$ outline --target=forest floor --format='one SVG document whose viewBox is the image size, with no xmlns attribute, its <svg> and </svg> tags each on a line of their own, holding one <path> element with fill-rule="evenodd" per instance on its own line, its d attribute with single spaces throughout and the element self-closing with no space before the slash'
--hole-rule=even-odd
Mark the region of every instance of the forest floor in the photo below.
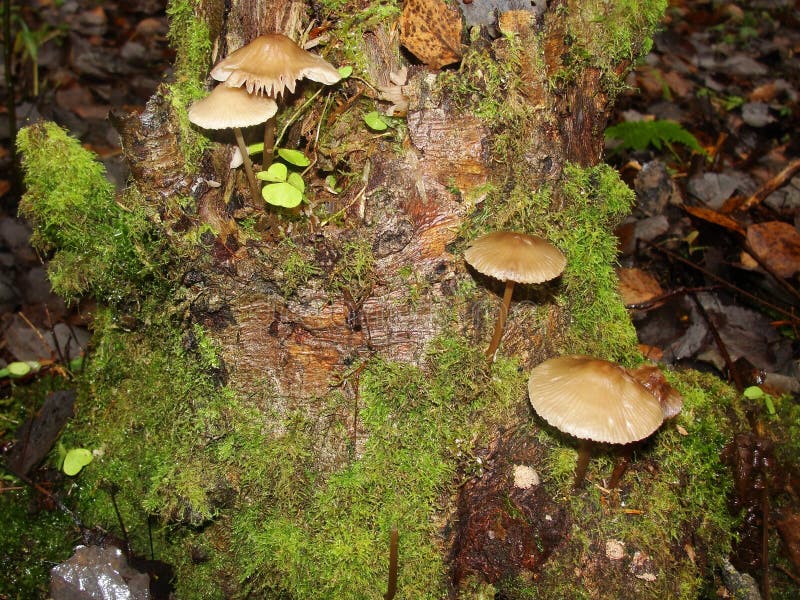
<svg viewBox="0 0 800 600">
<path fill-rule="evenodd" d="M 769 393 L 800 395 L 799 315 L 800 221 L 800 103 L 800 6 L 792 0 L 758 0 L 744 4 L 680 0 L 672 2 L 652 51 L 628 78 L 629 88 L 619 98 L 608 141 L 607 159 L 636 191 L 637 203 L 632 215 L 619 227 L 621 293 L 631 312 L 645 355 L 668 364 L 712 371 L 742 390 L 757 385 Z M 13 10 L 16 114 L 20 127 L 43 118 L 58 122 L 100 156 L 114 185 L 124 186 L 127 175 L 117 135 L 107 118 L 108 111 L 140 109 L 161 81 L 169 77 L 171 59 L 163 0 L 112 2 L 34 0 Z M 50 291 L 42 258 L 29 245 L 30 230 L 14 215 L 20 192 L 12 177 L 11 133 L 5 107 L 0 118 L 0 370 L 12 361 L 34 361 L 54 365 L 77 357 L 88 340 L 91 301 L 69 308 Z M 791 498 L 782 521 L 797 523 L 800 517 L 796 475 L 775 492 Z M 800 577 L 800 526 L 780 531 L 795 568 L 791 578 Z M 757 562 L 758 544 L 744 540 L 734 563 L 745 569 Z M 7 440 L 16 424 L 0 422 L 0 436 Z M 0 397 L 6 397 L 11 383 L 1 379 Z M 765 416 L 771 414 L 768 400 L 758 398 Z"/>
</svg>

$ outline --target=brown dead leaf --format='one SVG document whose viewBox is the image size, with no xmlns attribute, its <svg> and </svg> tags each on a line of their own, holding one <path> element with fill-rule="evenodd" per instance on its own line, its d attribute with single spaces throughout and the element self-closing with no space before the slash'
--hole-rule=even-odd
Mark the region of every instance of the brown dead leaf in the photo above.
<svg viewBox="0 0 800 600">
<path fill-rule="evenodd" d="M 719 226 L 742 235 L 745 235 L 745 230 L 737 221 L 730 217 L 719 212 L 707 208 L 687 205 L 683 205 L 683 209 L 691 215 L 695 217 Z"/>
<path fill-rule="evenodd" d="M 774 100 L 778 93 L 778 88 L 775 82 L 773 81 L 756 87 L 748 96 L 749 100 L 753 102 L 763 102 L 768 103 Z"/>
<path fill-rule="evenodd" d="M 461 43 L 462 23 L 461 14 L 455 6 L 449 6 L 442 0 L 406 0 L 400 19 L 400 43 L 421 61 L 434 70 L 459 61 L 461 57 Z"/>
<path fill-rule="evenodd" d="M 2 179 L 4 180 L 0 180 L 0 197 L 5 196 L 5 194 L 9 192 L 11 185 L 10 187 L 10 183 L 8 180 Z"/>
<path fill-rule="evenodd" d="M 530 10 L 510 10 L 501 13 L 498 22 L 498 27 L 504 35 L 518 35 L 530 30 L 534 24 L 535 16 Z"/>
<path fill-rule="evenodd" d="M 685 78 L 676 71 L 668 71 L 663 74 L 664 82 L 667 84 L 672 92 L 680 98 L 685 98 L 692 92 L 695 86 L 691 81 Z"/>
<path fill-rule="evenodd" d="M 747 241 L 751 248 L 765 264 L 782 277 L 791 277 L 800 270 L 800 235 L 794 227 L 786 223 L 778 221 L 769 222 L 751 225 L 747 230 Z"/>
<path fill-rule="evenodd" d="M 619 290 L 625 305 L 633 305 L 648 301 L 663 294 L 663 289 L 655 278 L 647 272 L 637 268 L 621 268 L 617 270 L 619 282 Z"/>
</svg>

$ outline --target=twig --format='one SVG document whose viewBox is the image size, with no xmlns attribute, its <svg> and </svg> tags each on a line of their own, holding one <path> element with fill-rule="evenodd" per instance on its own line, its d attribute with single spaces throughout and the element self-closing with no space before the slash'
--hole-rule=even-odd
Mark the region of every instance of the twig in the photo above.
<svg viewBox="0 0 800 600">
<path fill-rule="evenodd" d="M 392 600 L 395 596 L 397 587 L 398 567 L 398 530 L 396 525 L 393 525 L 390 534 L 389 563 L 388 584 L 387 591 L 384 595 L 384 600 Z"/>
<path fill-rule="evenodd" d="M 722 356 L 729 374 L 733 379 L 735 386 L 740 393 L 744 390 L 744 386 L 738 371 L 734 366 L 733 362 L 721 337 L 715 325 L 699 299 L 695 294 L 690 294 L 690 297 L 696 306 L 702 317 L 706 322 L 713 337 L 716 345 Z"/>
<path fill-rule="evenodd" d="M 720 288 L 722 286 L 705 286 L 701 287 L 693 287 L 695 288 L 680 287 L 660 295 L 654 297 L 646 301 L 638 303 L 626 304 L 624 308 L 631 310 L 640 310 L 652 308 L 655 305 L 676 296 L 691 294 L 698 292 L 712 291 Z"/>
<path fill-rule="evenodd" d="M 648 246 L 664 254 L 674 260 L 682 263 L 700 272 L 706 276 L 718 282 L 723 286 L 744 297 L 767 308 L 783 315 L 793 323 L 800 323 L 800 318 L 791 312 L 776 305 L 760 298 L 732 284 L 721 277 L 714 274 L 700 266 L 680 256 L 669 250 L 645 240 L 641 240 Z"/>
<path fill-rule="evenodd" d="M 796 173 L 800 170 L 800 157 L 789 163 L 787 166 L 776 175 L 765 183 L 764 185 L 740 205 L 740 210 L 746 210 L 755 205 L 759 204 L 768 196 L 773 192 L 784 185 Z"/>
</svg>

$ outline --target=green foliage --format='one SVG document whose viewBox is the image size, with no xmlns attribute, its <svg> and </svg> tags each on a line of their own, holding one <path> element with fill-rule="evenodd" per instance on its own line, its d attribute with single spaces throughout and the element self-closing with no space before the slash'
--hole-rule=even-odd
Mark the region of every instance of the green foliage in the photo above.
<svg viewBox="0 0 800 600">
<path fill-rule="evenodd" d="M 125 302 L 154 292 L 165 283 L 161 274 L 165 267 L 164 249 L 159 247 L 154 230 L 142 212 L 125 210 L 116 202 L 114 189 L 104 176 L 104 167 L 79 142 L 54 123 L 43 123 L 22 129 L 17 138 L 27 190 L 19 205 L 20 213 L 27 218 L 34 228 L 32 243 L 41 251 L 56 251 L 49 265 L 49 276 L 55 292 L 71 300 L 89 292 L 104 302 Z"/>
<path fill-rule="evenodd" d="M 92 454 L 90 450 L 83 448 L 72 448 L 64 453 L 63 463 L 61 468 L 64 473 L 69 476 L 75 476 L 86 466 L 92 462 Z"/>
<path fill-rule="evenodd" d="M 607 139 L 617 140 L 621 142 L 620 146 L 625 149 L 642 150 L 650 146 L 660 151 L 664 145 L 669 146 L 676 143 L 684 145 L 693 151 L 702 154 L 707 154 L 696 138 L 678 123 L 670 120 L 654 120 L 652 121 L 639 121 L 623 122 L 607 128 L 605 134 Z"/>
<path fill-rule="evenodd" d="M 389 126 L 389 124 L 385 118 L 377 111 L 373 111 L 366 113 L 363 117 L 364 121 L 369 128 L 375 131 L 385 131 Z"/>
<path fill-rule="evenodd" d="M 574 165 L 568 165 L 564 174 L 563 192 L 565 199 L 565 208 L 557 216 L 551 239 L 567 256 L 567 266 L 562 277 L 564 288 L 562 299 L 569 306 L 572 317 L 569 334 L 569 352 L 590 354 L 612 359 L 629 359 L 636 354 L 637 339 L 635 331 L 617 291 L 617 280 L 613 267 L 617 254 L 616 239 L 610 232 L 629 211 L 634 199 L 633 191 L 620 179 L 617 171 L 604 164 L 584 169 Z"/>
</svg>

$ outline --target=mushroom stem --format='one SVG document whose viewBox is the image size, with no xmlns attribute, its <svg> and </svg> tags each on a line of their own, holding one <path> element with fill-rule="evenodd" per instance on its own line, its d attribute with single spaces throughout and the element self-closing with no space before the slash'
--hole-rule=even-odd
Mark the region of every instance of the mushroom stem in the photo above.
<svg viewBox="0 0 800 600">
<path fill-rule="evenodd" d="M 251 160 L 240 128 L 234 128 L 234 132 L 238 146 L 242 156 L 244 167 L 253 198 L 253 202 L 259 207 L 263 207 L 264 203 L 260 192 L 260 188 L 255 177 Z"/>
<path fill-rule="evenodd" d="M 586 474 L 591 453 L 591 446 L 592 442 L 589 440 L 581 439 L 580 441 L 578 455 L 578 460 L 575 473 L 575 477 L 573 485 L 573 489 L 578 490 L 582 485 Z"/>
<path fill-rule="evenodd" d="M 276 121 L 274 116 L 267 120 L 265 124 L 263 140 L 264 144 L 262 162 L 262 170 L 267 170 L 271 165 L 274 152 L 275 137 Z"/>
<path fill-rule="evenodd" d="M 502 304 L 491 341 L 486 353 L 486 355 L 490 363 L 494 361 L 495 355 L 503 333 L 505 321 L 509 311 L 511 298 L 513 293 L 515 282 L 511 280 L 507 280 L 505 286 Z"/>
<path fill-rule="evenodd" d="M 632 444 L 626 444 L 619 452 L 608 486 L 609 489 L 613 489 L 617 487 L 621 479 L 625 473 L 631 461 L 633 446 Z"/>
</svg>

